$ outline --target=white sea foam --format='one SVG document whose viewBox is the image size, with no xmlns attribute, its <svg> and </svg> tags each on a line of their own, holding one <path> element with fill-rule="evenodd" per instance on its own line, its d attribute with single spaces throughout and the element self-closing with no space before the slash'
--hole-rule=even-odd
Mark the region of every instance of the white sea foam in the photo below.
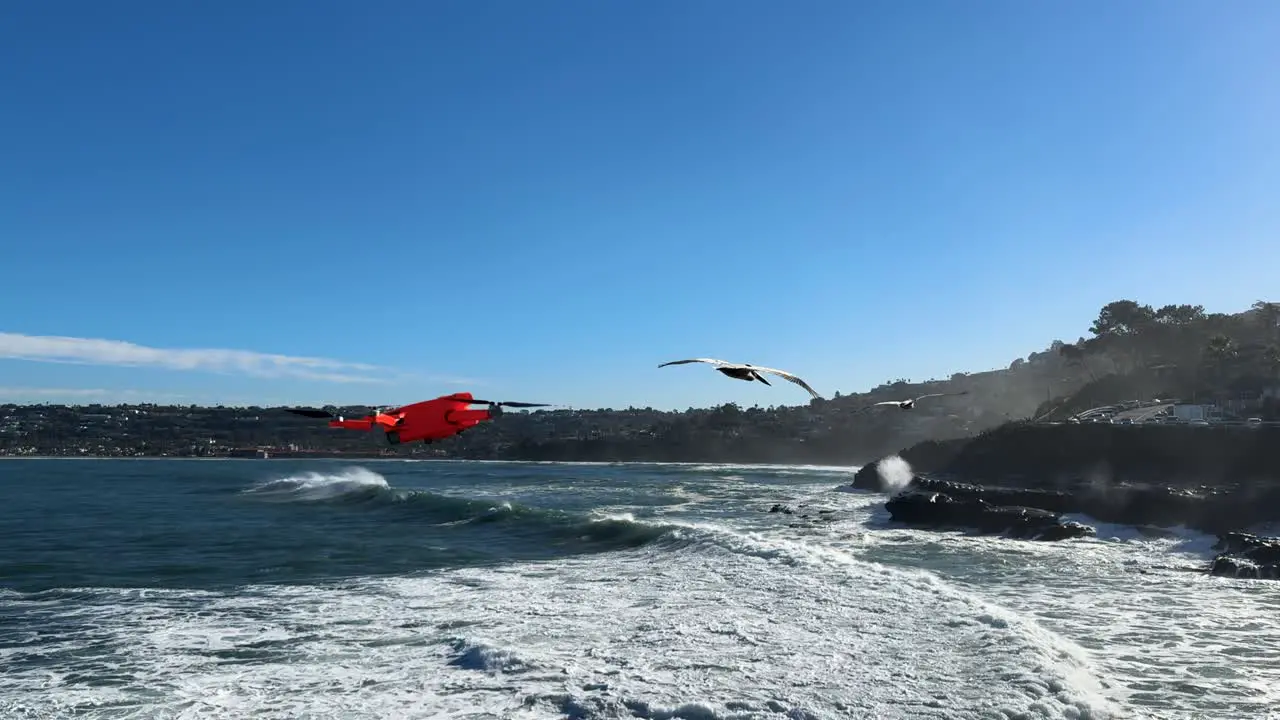
<svg viewBox="0 0 1280 720">
<path fill-rule="evenodd" d="M 362 467 L 353 467 L 330 473 L 310 472 L 262 482 L 245 490 L 244 494 L 258 498 L 291 501 L 323 501 L 359 493 L 389 489 L 385 476 Z"/>
<path fill-rule="evenodd" d="M 1086 516 L 1070 517 L 1096 527 L 1099 536 L 1060 542 L 1023 542 L 959 532 L 938 532 L 896 527 L 859 535 L 858 556 L 933 568 L 951 584 L 996 603 L 1087 649 L 1095 673 L 1109 684 L 1108 695 L 1124 701 L 1141 717 L 1168 718 L 1221 717 L 1280 718 L 1272 709 L 1280 703 L 1280 586 L 1274 582 L 1215 578 L 1204 574 L 1216 538 L 1184 528 L 1154 529 L 1100 523 Z M 883 514 L 880 497 L 838 494 L 835 498 L 859 525 Z M 806 542 L 850 547 L 834 527 L 805 535 Z"/>
<path fill-rule="evenodd" d="M 48 718 L 76 707 L 87 717 L 115 717 L 117 709 L 89 706 L 147 697 L 148 717 L 176 713 L 189 717 L 580 717 L 831 718 L 852 716 L 978 718 L 1002 716 L 1100 718 L 1114 714 L 1083 650 L 1023 617 L 922 573 L 866 563 L 839 549 L 691 524 L 643 551 L 492 569 L 461 570 L 333 587 L 259 588 L 233 595 L 100 592 L 95 603 L 79 603 L 79 621 L 95 633 L 103 672 L 121 678 L 122 687 L 85 687 L 59 671 L 18 671 L 0 680 L 0 697 L 27 697 L 7 709 Z"/>
<path fill-rule="evenodd" d="M 21 616 L 29 633 L 0 633 L 0 717 L 29 718 L 625 718 L 938 718 L 979 719 L 1268 717 L 1280 693 L 1280 585 L 1212 578 L 1176 569 L 1203 561 L 1208 539 L 1188 531 L 1155 538 L 1120 527 L 1100 527 L 1100 538 L 1044 544 L 884 526 L 883 495 L 834 493 L 831 474 L 773 484 L 740 467 L 689 469 L 670 494 L 681 502 L 664 506 L 614 503 L 610 521 L 675 527 L 640 549 L 555 560 L 322 585 L 249 587 L 232 592 L 89 590 L 34 596 L 0 593 L 0 617 Z M 386 487 L 381 475 L 339 472 L 273 481 L 251 491 L 297 500 Z M 835 509 L 841 520 L 813 524 L 765 511 L 772 502 Z"/>
</svg>

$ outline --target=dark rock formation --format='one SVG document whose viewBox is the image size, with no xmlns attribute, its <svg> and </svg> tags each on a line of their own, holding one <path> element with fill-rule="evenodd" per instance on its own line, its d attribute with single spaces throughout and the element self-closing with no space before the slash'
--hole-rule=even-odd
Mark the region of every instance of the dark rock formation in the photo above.
<svg viewBox="0 0 1280 720">
<path fill-rule="evenodd" d="M 961 500 L 981 500 L 995 506 L 1023 506 L 1057 513 L 1086 515 L 1098 521 L 1117 524 L 1168 527 L 1181 526 L 1217 534 L 1226 533 L 1255 523 L 1280 520 L 1280 487 L 1266 488 L 1235 487 L 1199 488 L 1128 485 L 1114 486 L 1097 483 L 1076 483 L 1063 489 L 1047 489 L 981 485 L 916 475 L 906 489 L 943 493 Z"/>
<path fill-rule="evenodd" d="M 1058 540 L 1094 535 L 1094 529 L 1076 522 L 1063 522 L 1057 513 L 1033 507 L 993 504 L 979 497 L 950 495 L 945 493 L 920 489 L 911 489 L 894 496 L 885 505 L 893 520 L 910 525 L 934 528 L 967 528 L 994 534 L 1004 534 L 1012 538 L 1039 540 Z"/>
<path fill-rule="evenodd" d="M 1085 424 L 1053 425 L 1011 424 L 985 432 L 974 438 L 920 443 L 898 453 L 918 473 L 951 475 L 961 479 L 1027 486 L 1012 479 L 1028 479 L 1043 488 L 1047 483 L 1073 479 L 1086 479 L 1111 484 L 1133 483 L 1171 486 L 1226 485 L 1243 483 L 1280 485 L 1280 427 L 1155 425 Z"/>
<path fill-rule="evenodd" d="M 1070 523 L 1057 530 L 1058 514 L 1081 514 L 1102 522 L 1147 527 L 1186 527 L 1219 535 L 1218 553 L 1208 571 L 1219 576 L 1280 579 L 1280 538 L 1267 538 L 1236 531 L 1261 523 L 1280 522 L 1280 428 L 1237 426 L 1127 426 L 1103 424 L 1055 425 L 1010 424 L 970 439 L 923 442 L 882 460 L 864 465 L 852 480 L 855 489 L 883 491 L 879 463 L 905 461 L 896 471 L 914 473 L 905 491 L 885 504 L 895 520 L 931 527 L 958 526 L 1025 537 L 1052 538 L 1055 531 L 1074 538 Z"/>
<path fill-rule="evenodd" d="M 879 460 L 873 462 L 867 463 L 860 467 L 853 477 L 852 487 L 857 489 L 875 491 L 882 491 L 883 489 L 879 473 Z"/>
<path fill-rule="evenodd" d="M 1241 490 L 1201 489 L 1132 486 L 1116 488 L 1083 487 L 1072 491 L 994 487 L 916 476 L 907 488 L 884 504 L 894 520 L 918 527 L 941 528 L 966 528 L 1023 539 L 1056 540 L 1095 535 L 1093 527 L 1062 520 L 1060 514 L 1077 513 L 1116 524 L 1168 526 L 1182 525 L 1218 533 L 1217 553 L 1207 570 L 1211 575 L 1235 578 L 1280 579 L 1280 538 L 1219 529 L 1226 527 L 1239 527 L 1269 511 L 1248 505 L 1256 494 L 1241 494 Z"/>
<path fill-rule="evenodd" d="M 1211 575 L 1241 578 L 1280 579 L 1280 538 L 1259 536 L 1241 532 L 1232 532 L 1220 536 L 1215 548 L 1221 552 L 1212 560 L 1209 571 Z"/>
<path fill-rule="evenodd" d="M 795 515 L 799 519 L 806 522 L 792 522 L 787 525 L 793 528 L 806 528 L 813 527 L 815 523 L 832 523 L 843 519 L 832 509 L 824 509 L 794 508 L 781 503 L 775 503 L 766 512 L 773 514 Z"/>
<path fill-rule="evenodd" d="M 1280 427 L 1122 426 L 1087 424 L 1050 426 L 1009 425 L 968 440 L 920 443 L 897 455 L 916 475 L 908 487 L 928 489 L 958 497 L 981 498 L 995 505 L 1015 504 L 1063 513 L 1081 513 L 1103 522 L 1134 525 L 1185 526 L 1219 535 L 1259 523 L 1280 521 Z M 879 466 L 889 458 L 864 465 L 854 477 L 854 488 L 882 491 Z"/>
</svg>

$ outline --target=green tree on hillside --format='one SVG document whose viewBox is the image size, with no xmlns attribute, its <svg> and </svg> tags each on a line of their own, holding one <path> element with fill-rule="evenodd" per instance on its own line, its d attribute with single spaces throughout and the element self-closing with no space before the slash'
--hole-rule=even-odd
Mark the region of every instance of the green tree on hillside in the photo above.
<svg viewBox="0 0 1280 720">
<path fill-rule="evenodd" d="M 1253 304 L 1251 309 L 1256 311 L 1259 322 L 1263 326 L 1264 337 L 1273 342 L 1280 341 L 1280 303 L 1259 300 Z"/>
<path fill-rule="evenodd" d="M 1162 395 L 1194 397 L 1197 393 L 1226 391 L 1249 392 L 1265 379 L 1280 380 L 1280 363 L 1268 346 L 1280 347 L 1280 303 L 1258 301 L 1243 313 L 1207 313 L 1201 304 L 1167 304 L 1156 309 L 1133 300 L 1118 300 L 1104 305 L 1090 328 L 1092 336 L 1069 347 L 1054 347 L 1066 366 L 1085 365 L 1096 387 L 1083 389 L 1089 402 L 1116 402 L 1128 398 L 1121 395 Z"/>
<path fill-rule="evenodd" d="M 1083 367 L 1090 377 L 1090 379 L 1096 381 L 1096 377 L 1087 360 L 1085 351 L 1078 344 L 1063 343 L 1058 346 L 1058 354 L 1065 359 L 1068 366 L 1077 365 Z"/>
<path fill-rule="evenodd" d="M 1238 329 L 1239 324 L 1238 320 L 1229 314 L 1221 313 L 1211 313 L 1206 316 L 1202 326 L 1209 335 L 1220 334 L 1229 334 L 1234 330 Z"/>
<path fill-rule="evenodd" d="M 1262 360 L 1270 372 L 1273 379 L 1280 380 L 1280 346 L 1273 344 L 1265 348 L 1262 355 Z"/>
<path fill-rule="evenodd" d="M 1235 343 L 1229 336 L 1219 334 L 1211 337 L 1205 347 L 1206 359 L 1214 366 L 1216 379 L 1220 382 L 1224 379 L 1226 374 L 1225 370 L 1228 362 L 1238 356 L 1238 349 Z"/>
<path fill-rule="evenodd" d="M 1148 305 L 1141 305 L 1131 300 L 1118 300 L 1110 303 L 1103 307 L 1089 330 L 1096 336 L 1126 336 L 1138 334 L 1155 322 L 1155 311 Z"/>
<path fill-rule="evenodd" d="M 1191 305 L 1187 304 L 1177 305 L 1170 304 L 1162 307 L 1154 312 L 1154 322 L 1165 325 L 1174 325 L 1183 326 L 1203 321 L 1206 317 L 1203 305 Z"/>
<path fill-rule="evenodd" d="M 1202 305 L 1170 304 L 1157 309 L 1154 314 L 1154 322 L 1144 328 L 1142 332 L 1142 337 L 1135 340 L 1146 348 L 1144 355 L 1147 367 L 1177 365 L 1178 357 L 1185 347 L 1199 345 L 1201 341 L 1195 338 L 1198 328 L 1207 317 Z"/>
<path fill-rule="evenodd" d="M 1148 353 L 1142 341 L 1156 323 L 1156 311 L 1149 305 L 1143 305 L 1131 300 L 1120 300 L 1106 304 L 1089 329 L 1095 336 L 1086 342 L 1086 350 L 1092 353 L 1108 355 L 1117 361 L 1126 372 L 1147 364 Z"/>
</svg>

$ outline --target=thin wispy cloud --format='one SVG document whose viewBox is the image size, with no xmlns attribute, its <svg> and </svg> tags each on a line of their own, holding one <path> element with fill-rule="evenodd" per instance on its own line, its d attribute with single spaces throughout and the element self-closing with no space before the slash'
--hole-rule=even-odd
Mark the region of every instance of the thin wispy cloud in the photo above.
<svg viewBox="0 0 1280 720">
<path fill-rule="evenodd" d="M 39 362 L 158 368 L 183 371 L 200 371 L 268 378 L 291 378 L 332 383 L 387 383 L 389 370 L 373 365 L 323 358 L 263 353 L 245 350 L 204 348 L 184 349 L 150 347 L 117 340 L 55 336 L 37 336 L 0 332 L 0 359 L 15 359 Z"/>
<path fill-rule="evenodd" d="M 188 396 L 182 394 L 129 389 L 32 387 L 8 387 L 0 386 L 0 402 L 25 402 L 80 401 L 93 403 L 112 402 L 159 402 L 183 400 Z"/>
<path fill-rule="evenodd" d="M 89 398 L 120 394 L 121 395 L 134 394 L 138 391 L 122 390 L 115 390 L 99 388 L 59 388 L 37 387 L 0 387 L 0 399 L 18 396 L 27 397 L 80 397 Z"/>
<path fill-rule="evenodd" d="M 184 405 L 191 404 L 210 406 L 218 405 L 228 407 L 279 407 L 299 405 L 324 405 L 320 403 L 292 401 L 272 396 L 257 397 L 211 394 L 190 394 L 144 389 L 120 388 L 72 388 L 56 387 L 0 386 L 0 403 L 28 404 L 45 403 L 73 405 L 98 404 L 106 405 L 147 403 Z"/>
</svg>

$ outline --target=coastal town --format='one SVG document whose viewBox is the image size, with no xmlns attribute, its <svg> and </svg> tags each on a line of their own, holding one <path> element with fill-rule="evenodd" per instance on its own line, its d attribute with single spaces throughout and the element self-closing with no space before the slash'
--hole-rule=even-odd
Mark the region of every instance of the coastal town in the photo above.
<svg viewBox="0 0 1280 720">
<path fill-rule="evenodd" d="M 674 411 L 644 407 L 515 411 L 438 443 L 391 447 L 381 433 L 337 432 L 323 422 L 290 414 L 284 408 L 141 404 L 107 405 L 0 404 L 0 456 L 109 457 L 392 457 L 529 460 L 789 462 L 859 463 L 923 441 L 965 438 L 1011 423 L 1059 424 L 1106 423 L 1114 425 L 1265 426 L 1280 421 L 1280 303 L 1260 302 L 1240 314 L 1205 313 L 1201 306 L 1169 305 L 1157 309 L 1124 299 L 1104 305 L 1090 329 L 1091 336 L 1072 343 L 1057 341 L 1002 368 L 922 381 L 898 379 L 863 392 L 814 399 L 803 405 L 749 406 L 734 404 Z M 954 397 L 938 397 L 908 412 L 871 405 L 931 393 L 965 393 Z M 370 412 L 370 407 L 333 408 L 352 418 Z"/>
</svg>

